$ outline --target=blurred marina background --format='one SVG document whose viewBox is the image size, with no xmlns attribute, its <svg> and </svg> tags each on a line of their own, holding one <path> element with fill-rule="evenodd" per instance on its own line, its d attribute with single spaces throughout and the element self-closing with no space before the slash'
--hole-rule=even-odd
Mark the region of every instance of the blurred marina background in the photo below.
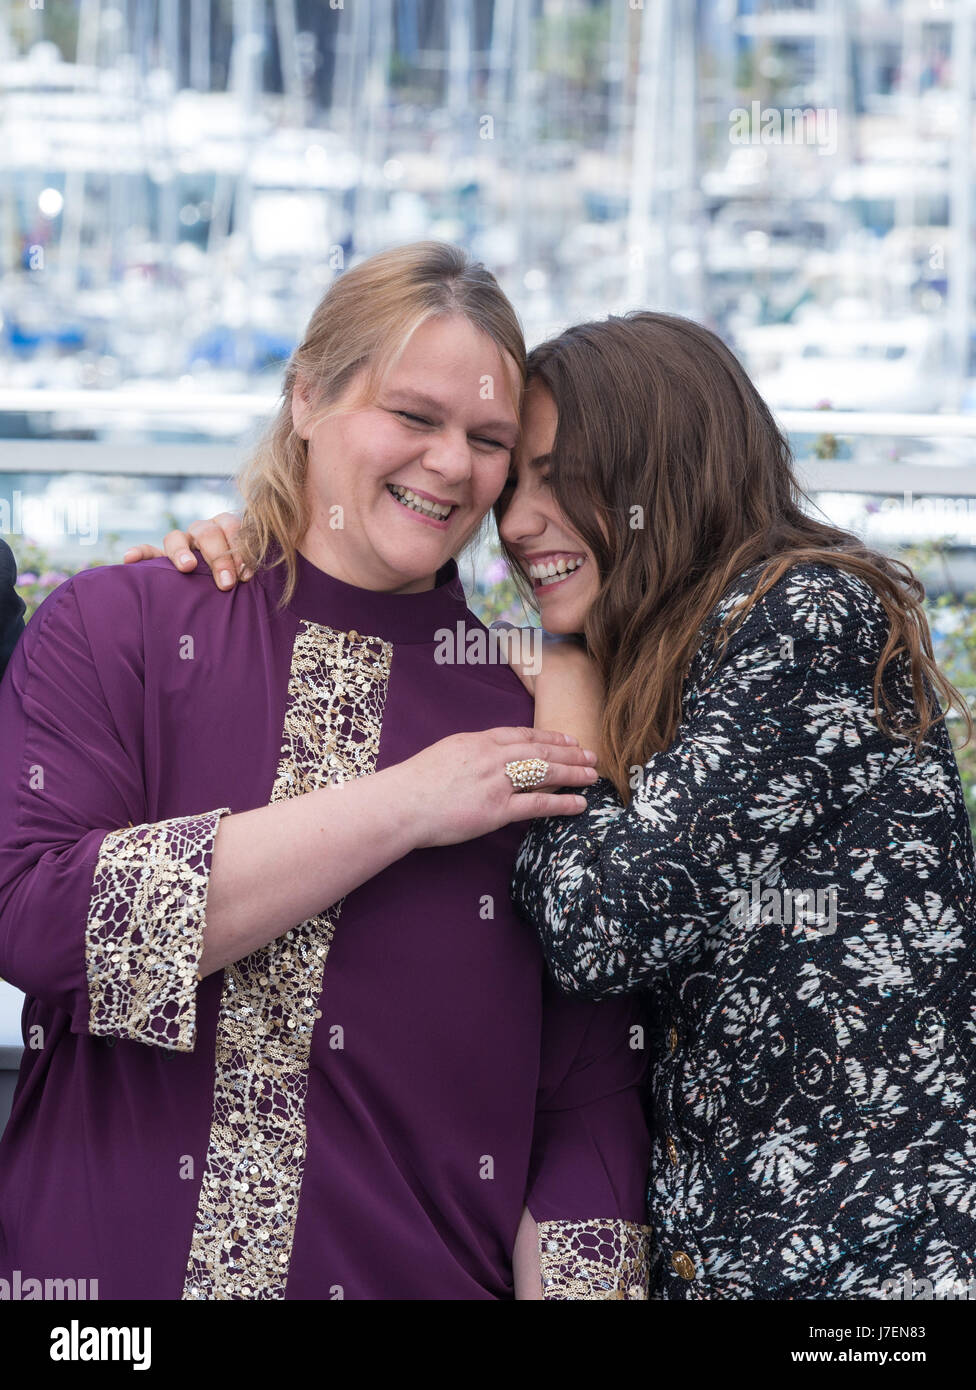
<svg viewBox="0 0 976 1390">
<path fill-rule="evenodd" d="M 575 321 L 644 306 L 687 314 L 717 330 L 742 358 L 790 434 L 811 505 L 885 549 L 908 555 L 925 578 L 940 656 L 960 685 L 976 688 L 976 356 L 974 352 L 973 159 L 975 0 L 116 0 L 0 0 L 0 531 L 13 547 L 31 607 L 75 568 L 118 560 L 126 547 L 236 504 L 231 478 L 279 394 L 281 368 L 324 289 L 348 265 L 390 244 L 430 237 L 461 243 L 489 264 L 521 313 L 530 345 Z M 475 604 L 488 618 L 514 611 L 502 564 L 488 542 L 464 574 Z M 976 816 L 976 768 L 960 759 Z"/>
<path fill-rule="evenodd" d="M 460 242 L 484 259 L 519 308 L 530 345 L 571 322 L 643 305 L 687 314 L 715 328 L 737 351 L 788 428 L 816 504 L 884 545 L 951 540 L 927 572 L 933 589 L 976 583 L 973 183 L 973 0 L 337 0 L 2 0 L 0 10 L 0 484 L 8 503 L 2 529 L 31 538 L 60 565 L 87 563 L 234 502 L 228 479 L 278 394 L 281 367 L 322 291 L 342 268 L 384 246 L 425 236 Z"/>
</svg>

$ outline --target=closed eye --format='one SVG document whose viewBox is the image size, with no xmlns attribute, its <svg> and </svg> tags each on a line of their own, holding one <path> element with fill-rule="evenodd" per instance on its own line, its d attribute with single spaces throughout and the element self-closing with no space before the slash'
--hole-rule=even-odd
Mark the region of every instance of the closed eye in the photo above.
<svg viewBox="0 0 976 1390">
<path fill-rule="evenodd" d="M 415 426 L 426 428 L 434 428 L 433 422 L 429 419 L 404 410 L 397 409 L 391 413 Z M 500 449 L 510 452 L 510 446 L 502 441 L 486 437 L 471 436 L 474 442 L 492 450 Z"/>
</svg>

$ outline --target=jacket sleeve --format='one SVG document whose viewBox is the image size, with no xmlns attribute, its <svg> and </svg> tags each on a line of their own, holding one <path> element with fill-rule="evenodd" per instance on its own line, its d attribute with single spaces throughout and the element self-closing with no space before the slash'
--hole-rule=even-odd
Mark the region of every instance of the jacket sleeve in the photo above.
<svg viewBox="0 0 976 1390">
<path fill-rule="evenodd" d="M 189 1052 L 194 1046 L 196 997 L 211 855 L 219 819 L 228 807 L 149 824 L 143 765 L 144 692 L 141 617 L 135 593 L 102 570 L 67 581 L 45 600 L 27 626 L 0 689 L 0 975 L 26 993 L 68 1013 L 72 1032 L 112 1036 Z M 96 661 L 85 620 L 93 602 L 112 605 L 112 624 L 99 623 L 103 643 Z"/>
<path fill-rule="evenodd" d="M 612 1000 L 596 1004 L 567 998 L 547 976 L 541 1070 L 526 1205 L 538 1226 L 543 1295 L 546 1300 L 646 1300 L 649 1276 L 649 1227 L 645 1224 L 647 1175 L 651 1145 L 640 1096 L 647 1058 L 638 1001 Z"/>
<path fill-rule="evenodd" d="M 13 651 L 24 629 L 25 604 L 15 588 L 17 574 L 16 565 L 13 554 L 6 542 L 0 540 L 0 680 L 9 661 Z"/>
<path fill-rule="evenodd" d="M 675 963 L 695 958 L 708 935 L 729 913 L 744 912 L 751 885 L 775 878 L 809 837 L 826 832 L 832 822 L 913 754 L 908 741 L 888 739 L 875 723 L 872 681 L 888 630 L 884 611 L 869 585 L 831 566 L 807 565 L 790 570 L 750 609 L 720 658 L 700 659 L 675 741 L 647 762 L 631 804 L 625 809 L 607 778 L 582 789 L 589 808 L 577 817 L 533 821 L 519 851 L 512 891 L 517 910 L 537 928 L 553 973 L 563 988 L 595 999 L 638 989 Z M 908 698 L 903 670 L 895 678 L 887 668 L 883 686 L 898 713 Z"/>
</svg>

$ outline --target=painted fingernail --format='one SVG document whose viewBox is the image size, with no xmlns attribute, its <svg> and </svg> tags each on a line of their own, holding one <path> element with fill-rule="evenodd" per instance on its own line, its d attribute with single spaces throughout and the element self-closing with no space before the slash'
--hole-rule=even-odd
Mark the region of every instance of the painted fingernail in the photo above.
<svg viewBox="0 0 976 1390">
<path fill-rule="evenodd" d="M 586 760 L 591 763 L 596 763 L 597 759 L 596 753 L 586 748 L 583 753 Z"/>
<path fill-rule="evenodd" d="M 248 580 L 251 576 L 251 572 L 249 568 L 244 568 L 241 572 L 240 577 L 242 581 Z"/>
<path fill-rule="evenodd" d="M 184 551 L 179 556 L 179 562 L 182 567 L 192 563 L 192 556 L 189 551 Z"/>
<path fill-rule="evenodd" d="M 224 570 L 219 573 L 219 582 L 220 586 L 226 588 L 230 586 L 232 582 L 232 577 L 229 571 Z"/>
</svg>

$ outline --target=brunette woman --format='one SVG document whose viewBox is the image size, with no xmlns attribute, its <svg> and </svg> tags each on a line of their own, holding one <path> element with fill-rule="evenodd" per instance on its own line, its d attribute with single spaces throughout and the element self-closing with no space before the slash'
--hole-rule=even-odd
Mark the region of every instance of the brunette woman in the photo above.
<svg viewBox="0 0 976 1390">
<path fill-rule="evenodd" d="M 654 1299 L 911 1299 L 913 1288 L 959 1297 L 976 1270 L 976 864 L 958 769 L 939 696 L 973 729 L 966 703 L 935 666 L 919 581 L 902 565 L 801 509 L 787 444 L 734 355 L 707 329 L 668 314 L 638 313 L 576 327 L 532 352 L 517 475 L 497 506 L 501 534 L 517 574 L 529 577 L 545 629 L 586 639 L 548 650 L 534 685 L 538 726 L 567 729 L 601 751 L 601 779 L 583 792 L 589 809 L 580 818 L 536 820 L 522 845 L 512 892 L 564 989 L 592 1000 L 639 992 L 645 1000 L 652 1062 L 654 1142 L 648 1189 L 654 1248 Z"/>
</svg>

